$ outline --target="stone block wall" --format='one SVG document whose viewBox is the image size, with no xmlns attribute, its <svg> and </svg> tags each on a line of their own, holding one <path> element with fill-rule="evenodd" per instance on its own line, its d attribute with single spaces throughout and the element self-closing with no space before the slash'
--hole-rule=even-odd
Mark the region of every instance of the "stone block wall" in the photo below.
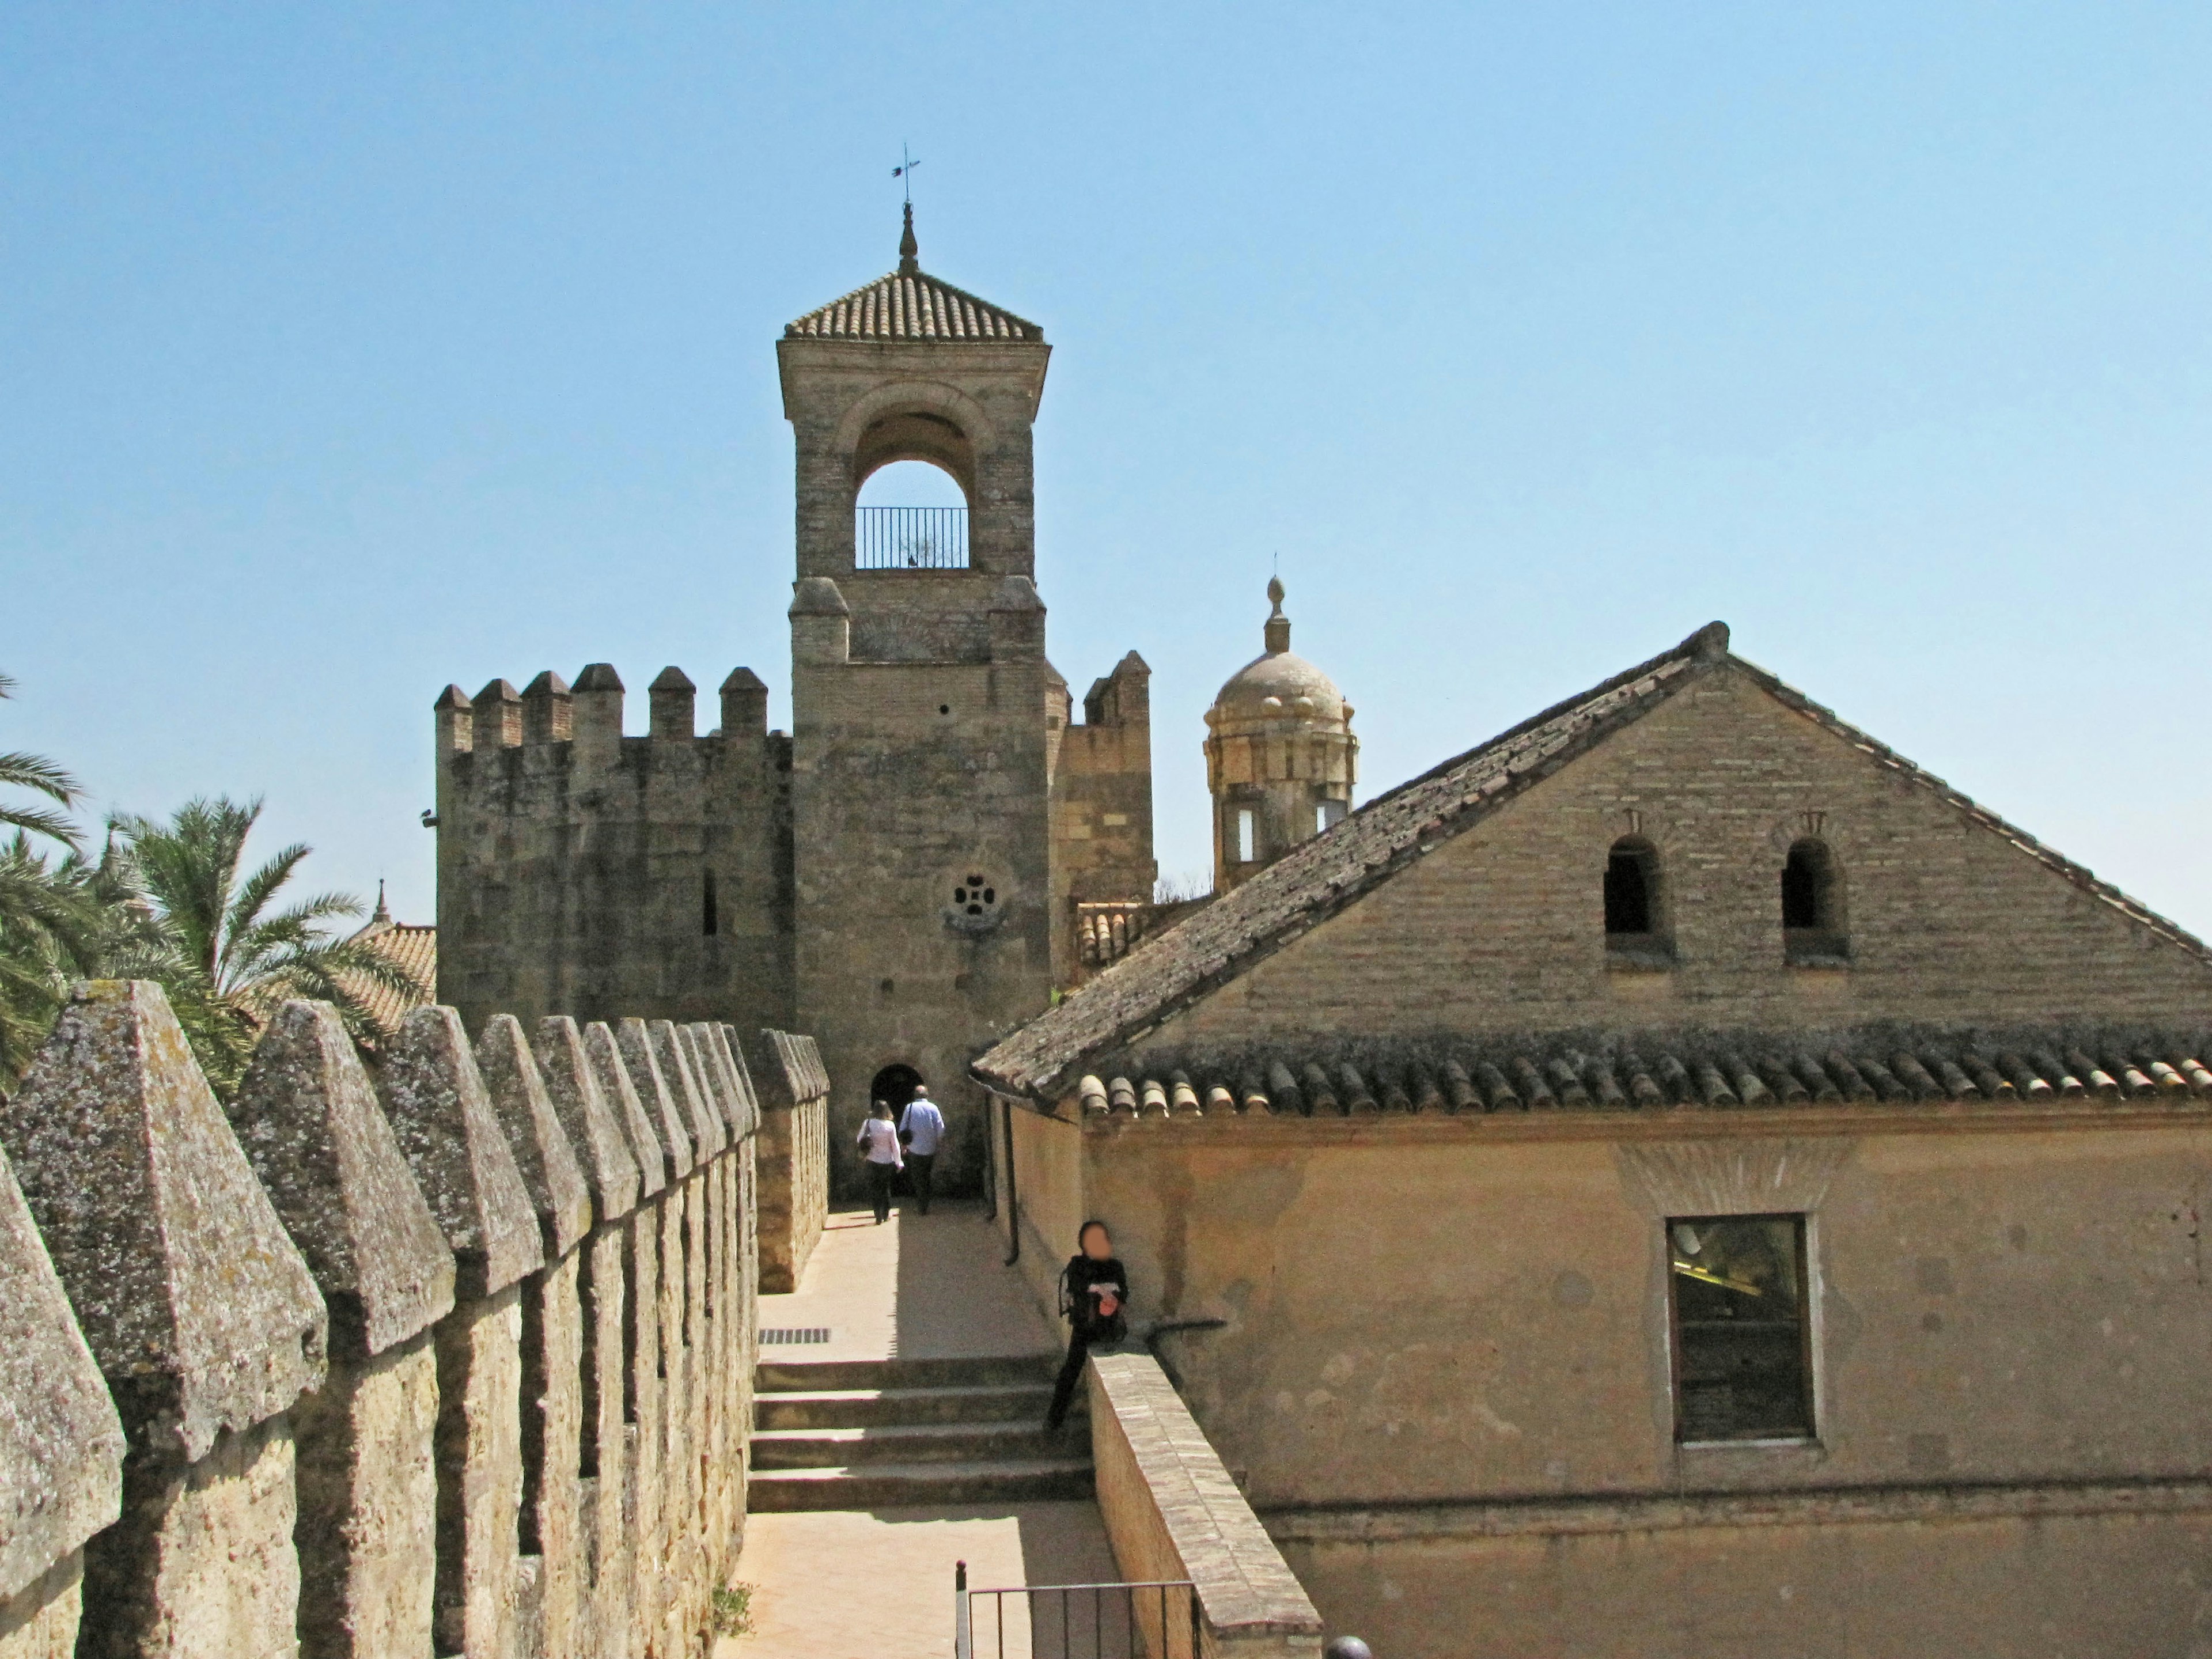
<svg viewBox="0 0 2212 1659">
<path fill-rule="evenodd" d="M 790 741 L 766 729 L 767 688 L 747 669 L 734 670 L 720 688 L 720 726 L 708 737 L 695 736 L 694 687 L 678 670 L 665 669 L 651 687 L 651 735 L 623 737 L 623 685 L 610 665 L 589 666 L 573 687 L 548 671 L 520 692 L 495 679 L 473 699 L 449 686 L 436 705 L 439 994 L 475 1030 L 496 1011 L 532 1020 L 559 1012 L 580 1018 L 739 1018 L 744 1029 L 793 1024 Z"/>
<path fill-rule="evenodd" d="M 759 1282 L 763 1293 L 793 1292 L 826 1224 L 829 1183 L 826 1115 L 829 1079 L 813 1038 L 767 1029 L 759 1034 L 762 1121 L 755 1165 L 758 1182 Z"/>
<path fill-rule="evenodd" d="M 218 1106 L 157 986 L 102 981 L 79 988 L 0 1124 L 0 1656 L 467 1656 L 467 1659 L 696 1659 L 710 1648 L 711 1602 L 742 1544 L 757 1304 L 754 1155 L 761 1117 L 746 1069 L 720 1024 L 491 1018 L 473 1042 L 451 1007 L 416 1009 L 370 1077 L 328 1006 L 293 1001 L 276 1012 L 234 1101 Z"/>
<path fill-rule="evenodd" d="M 1098 1505 L 1122 1577 L 1130 1583 L 1191 1583 L 1200 1637 L 1194 1652 L 1184 1631 L 1174 1628 L 1179 1610 L 1172 1598 L 1163 1599 L 1164 1618 L 1136 1603 L 1145 1647 L 1151 1653 L 1261 1659 L 1313 1659 L 1322 1645 L 1321 1618 L 1156 1359 L 1140 1352 L 1094 1353 L 1086 1373 Z"/>
<path fill-rule="evenodd" d="M 1153 896 L 1158 871 L 1154 852 L 1148 665 L 1133 651 L 1085 696 L 1082 722 L 1064 724 L 1054 754 L 1051 782 L 1051 817 L 1054 984 L 1067 988 L 1081 978 L 1074 929 L 1075 906 L 1087 900 L 1148 903 Z"/>
</svg>

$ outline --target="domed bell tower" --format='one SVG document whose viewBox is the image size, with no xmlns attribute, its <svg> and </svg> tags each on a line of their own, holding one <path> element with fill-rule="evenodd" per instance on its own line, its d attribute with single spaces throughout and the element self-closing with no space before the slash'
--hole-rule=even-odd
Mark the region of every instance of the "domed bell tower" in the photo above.
<svg viewBox="0 0 2212 1659">
<path fill-rule="evenodd" d="M 896 270 L 789 324 L 777 348 L 785 412 L 795 434 L 797 579 L 790 612 L 793 662 L 793 819 L 798 1027 L 817 1034 L 833 1086 L 830 1134 L 851 1139 L 878 1073 L 908 1066 L 927 1081 L 952 1127 L 939 1176 L 957 1189 L 979 1179 L 984 1141 L 981 1093 L 965 1076 L 971 1056 L 1048 1004 L 1051 980 L 1048 717 L 1059 686 L 1044 659 L 1044 607 L 1035 588 L 1032 430 L 1050 351 L 1038 326 L 921 270 L 909 205 Z M 965 508 L 857 507 L 861 484 L 878 468 L 903 459 L 931 462 L 958 482 Z"/>
<path fill-rule="evenodd" d="M 1353 711 L 1326 674 L 1289 650 L 1291 623 L 1281 607 L 1285 591 L 1278 578 L 1267 585 L 1272 610 L 1264 627 L 1265 652 L 1224 683 L 1205 718 L 1210 732 L 1205 744 L 1210 793 L 1212 798 L 1215 892 L 1226 893 L 1299 844 L 1336 823 L 1348 812 L 1356 775 L 1358 741 L 1350 730 Z"/>
</svg>

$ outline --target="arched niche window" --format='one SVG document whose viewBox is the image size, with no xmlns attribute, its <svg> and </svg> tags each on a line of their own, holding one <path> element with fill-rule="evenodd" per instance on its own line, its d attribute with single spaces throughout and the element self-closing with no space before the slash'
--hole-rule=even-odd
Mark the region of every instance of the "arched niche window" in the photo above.
<svg viewBox="0 0 2212 1659">
<path fill-rule="evenodd" d="M 1657 854 L 1650 843 L 1638 836 L 1618 840 L 1608 851 L 1603 881 L 1605 942 L 1609 958 L 1626 965 L 1662 966 L 1671 960 Z"/>
<path fill-rule="evenodd" d="M 969 568 L 969 504 L 962 483 L 951 472 L 929 461 L 903 459 L 888 461 L 869 474 L 860 487 L 855 510 L 855 568 L 861 570 Z"/>
<path fill-rule="evenodd" d="M 1847 934 L 1843 913 L 1841 885 L 1833 854 L 1823 841 L 1808 837 L 1792 843 L 1786 855 L 1779 882 L 1785 957 L 1791 962 L 1816 964 L 1840 961 L 1848 956 Z"/>
</svg>

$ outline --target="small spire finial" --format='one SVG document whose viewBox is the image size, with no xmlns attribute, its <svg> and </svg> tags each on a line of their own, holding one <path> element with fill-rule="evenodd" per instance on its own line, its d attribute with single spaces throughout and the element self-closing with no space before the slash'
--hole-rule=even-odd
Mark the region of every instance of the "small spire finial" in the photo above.
<svg viewBox="0 0 2212 1659">
<path fill-rule="evenodd" d="M 372 923 L 391 923 L 392 918 L 386 902 L 385 879 L 380 877 L 376 904 L 371 918 Z"/>
<path fill-rule="evenodd" d="M 911 276 L 918 273 L 918 245 L 914 228 L 912 204 L 908 202 L 904 204 L 903 214 L 904 218 L 903 229 L 899 246 L 899 275 Z"/>
<path fill-rule="evenodd" d="M 1271 656 L 1288 652 L 1291 624 L 1281 608 L 1285 591 L 1279 577 L 1271 577 L 1267 591 L 1273 607 L 1265 624 L 1264 634 L 1267 653 Z"/>
</svg>

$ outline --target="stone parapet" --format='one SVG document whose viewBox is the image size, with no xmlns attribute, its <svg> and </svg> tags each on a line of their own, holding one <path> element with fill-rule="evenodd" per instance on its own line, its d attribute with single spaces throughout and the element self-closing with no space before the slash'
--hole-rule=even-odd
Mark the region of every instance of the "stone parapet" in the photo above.
<svg viewBox="0 0 2212 1659">
<path fill-rule="evenodd" d="M 0 1152 L 0 1655 L 10 1659 L 74 1652 L 81 1601 L 83 1544 L 119 1515 L 124 1437 L 112 1402 L 3 1153 Z"/>
<path fill-rule="evenodd" d="M 813 1038 L 769 1029 L 761 1031 L 757 1049 L 763 1086 L 759 1103 L 761 1125 L 757 1153 L 760 1277 L 763 1293 L 793 1292 L 826 1224 L 829 1188 L 826 1111 L 830 1082 Z"/>
<path fill-rule="evenodd" d="M 388 1048 L 374 1084 L 328 1006 L 294 1001 L 277 1011 L 226 1117 L 155 985 L 81 987 L 15 1097 L 0 1107 L 0 1659 L 83 1656 L 701 1659 L 743 1534 L 757 1292 L 753 1148 L 761 1113 L 723 1026 L 633 1025 L 643 1089 L 613 1028 L 549 1018 L 533 1033 L 500 1016 L 471 1043 L 451 1008 L 416 1010 Z"/>
<path fill-rule="evenodd" d="M 91 1616 L 77 1650 L 92 1655 L 221 1651 L 249 1659 L 296 1654 L 294 1443 L 288 1408 L 324 1379 L 326 1314 L 314 1280 L 246 1158 L 158 985 L 101 981 L 77 988 L 16 1094 L 0 1111 L 0 1135 L 86 1342 L 106 1382 L 127 1439 L 120 1519 L 86 1542 L 83 1589 Z"/>
<path fill-rule="evenodd" d="M 1147 1353 L 1093 1353 L 1087 1371 L 1097 1500 L 1123 1577 L 1134 1582 L 1191 1581 L 1203 1621 L 1205 1652 L 1210 1656 L 1318 1656 L 1322 1628 L 1319 1615 L 1160 1366 Z"/>
</svg>

